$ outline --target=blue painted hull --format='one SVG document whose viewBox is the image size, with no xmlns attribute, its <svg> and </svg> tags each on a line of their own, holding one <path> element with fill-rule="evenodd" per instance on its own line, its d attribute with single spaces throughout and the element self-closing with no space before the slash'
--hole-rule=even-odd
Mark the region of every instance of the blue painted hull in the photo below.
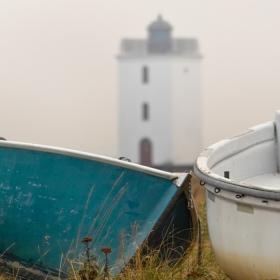
<svg viewBox="0 0 280 280">
<path fill-rule="evenodd" d="M 186 232 L 182 235 L 185 236 L 184 249 L 187 245 L 191 235 L 185 233 L 192 230 L 192 223 L 191 216 L 184 207 L 187 202 L 183 193 L 175 184 L 176 176 L 170 173 L 158 172 L 127 163 L 82 153 L 37 146 L 1 141 L 0 148 L 0 251 L 9 256 L 14 256 L 26 263 L 54 270 L 66 270 L 70 260 L 79 259 L 84 251 L 81 241 L 84 236 L 93 236 L 92 252 L 99 259 L 103 258 L 100 248 L 106 246 L 113 249 L 110 259 L 113 273 L 117 273 L 122 269 L 124 262 L 129 261 L 137 249 L 150 234 L 150 243 L 154 246 L 161 239 L 160 234 L 177 219 L 178 227 Z M 189 220 L 179 221 L 178 216 L 184 208 L 186 213 L 181 218 Z M 176 203 L 181 200 L 181 210 L 176 214 Z"/>
</svg>

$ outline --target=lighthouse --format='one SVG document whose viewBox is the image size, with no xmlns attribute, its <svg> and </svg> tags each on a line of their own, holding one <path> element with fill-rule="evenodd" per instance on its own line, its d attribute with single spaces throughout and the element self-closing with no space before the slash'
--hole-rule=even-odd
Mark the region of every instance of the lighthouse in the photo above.
<svg viewBox="0 0 280 280">
<path fill-rule="evenodd" d="M 147 39 L 122 39 L 118 58 L 119 90 L 119 156 L 127 157 L 134 162 L 149 166 L 169 169 L 184 168 L 192 165 L 201 148 L 201 75 L 200 71 L 201 61 L 201 56 L 197 39 L 193 38 L 173 38 L 173 26 L 163 19 L 161 15 L 147 27 Z"/>
</svg>

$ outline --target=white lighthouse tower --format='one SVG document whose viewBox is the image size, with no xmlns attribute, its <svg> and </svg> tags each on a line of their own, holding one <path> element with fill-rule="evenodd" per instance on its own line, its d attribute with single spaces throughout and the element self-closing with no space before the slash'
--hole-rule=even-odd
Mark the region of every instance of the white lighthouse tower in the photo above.
<svg viewBox="0 0 280 280">
<path fill-rule="evenodd" d="M 199 152 L 201 148 L 201 132 L 200 69 L 201 57 L 197 40 L 192 38 L 172 38 L 172 26 L 159 15 L 158 18 L 148 26 L 148 39 L 123 39 L 121 43 L 121 51 L 118 57 L 119 69 L 119 155 L 130 158 L 134 162 L 146 165 L 166 168 L 191 166 Z"/>
</svg>

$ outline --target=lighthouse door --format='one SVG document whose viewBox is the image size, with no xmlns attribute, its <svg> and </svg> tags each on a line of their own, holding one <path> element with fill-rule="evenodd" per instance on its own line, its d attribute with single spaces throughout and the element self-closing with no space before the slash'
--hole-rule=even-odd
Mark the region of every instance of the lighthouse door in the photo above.
<svg viewBox="0 0 280 280">
<path fill-rule="evenodd" d="M 142 165 L 151 166 L 152 164 L 152 144 L 150 140 L 146 138 L 145 138 L 141 140 L 140 145 L 140 162 Z"/>
</svg>

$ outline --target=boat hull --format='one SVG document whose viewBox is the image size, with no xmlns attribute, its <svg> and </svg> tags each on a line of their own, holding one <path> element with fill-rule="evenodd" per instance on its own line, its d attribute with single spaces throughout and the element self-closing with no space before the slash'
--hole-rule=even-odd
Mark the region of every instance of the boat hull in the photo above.
<svg viewBox="0 0 280 280">
<path fill-rule="evenodd" d="M 48 271 L 66 272 L 70 262 L 83 260 L 85 251 L 81 239 L 86 236 L 94 237 L 91 248 L 98 261 L 102 264 L 103 256 L 100 249 L 105 246 L 110 247 L 114 250 L 110 256 L 112 274 L 118 273 L 133 256 L 137 248 L 160 226 L 157 222 L 163 217 L 168 215 L 177 221 L 176 216 L 177 201 L 181 200 L 184 193 L 176 183 L 178 175 L 154 170 L 129 163 L 98 156 L 66 150 L 11 142 L 1 142 L 0 147 L 0 251 L 6 256 L 17 259 L 31 267 L 41 267 Z M 192 227 L 192 220 L 179 222 L 176 229 L 185 232 L 184 249 L 188 246 L 190 242 Z"/>
<path fill-rule="evenodd" d="M 259 199 L 251 198 L 236 199 L 235 196 L 239 194 L 223 191 L 219 194 L 215 193 L 216 187 L 205 184 L 207 196 L 207 216 L 209 233 L 212 246 L 218 263 L 229 277 L 234 280 L 269 279 L 280 279 L 280 268 L 279 266 L 280 252 L 278 245 L 280 241 L 280 227 L 279 223 L 280 215 L 280 211 L 279 206 L 269 204 L 271 208 L 265 207 Z"/>
<path fill-rule="evenodd" d="M 195 167 L 195 173 L 200 179 L 206 190 L 207 210 L 207 217 L 210 240 L 218 262 L 227 275 L 234 280 L 255 280 L 280 279 L 280 249 L 278 245 L 280 241 L 280 195 L 277 150 L 279 145 L 275 138 L 276 124 L 272 122 L 254 127 L 240 135 L 233 138 L 224 140 L 208 148 L 198 157 Z"/>
</svg>

